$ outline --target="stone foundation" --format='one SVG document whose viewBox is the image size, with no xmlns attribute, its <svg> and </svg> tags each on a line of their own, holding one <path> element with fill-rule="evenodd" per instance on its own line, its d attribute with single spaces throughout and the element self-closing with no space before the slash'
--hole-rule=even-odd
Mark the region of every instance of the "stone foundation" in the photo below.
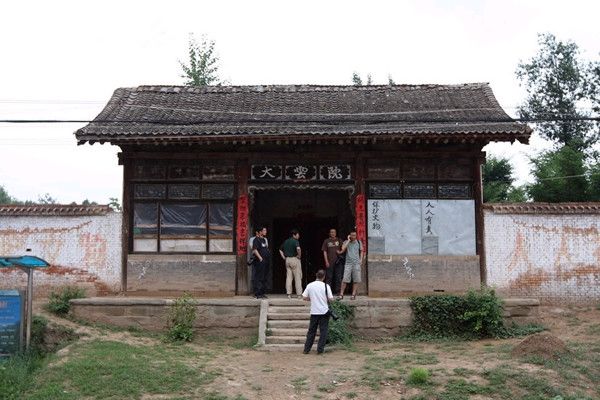
<svg viewBox="0 0 600 400">
<path fill-rule="evenodd" d="M 144 292 L 149 293 L 190 292 L 197 296 L 218 297 L 226 297 L 235 295 L 236 255 L 193 255 L 133 254 L 128 256 L 127 263 L 127 294 L 140 295 Z"/>
<path fill-rule="evenodd" d="M 91 298 L 71 300 L 71 313 L 76 318 L 91 322 L 113 325 L 125 328 L 134 327 L 156 332 L 165 331 L 169 307 L 174 301 L 169 299 L 118 297 L 116 298 Z M 257 334 L 260 314 L 260 300 L 241 297 L 223 299 L 194 299 L 198 313 L 194 328 L 205 334 L 233 337 L 238 336 L 249 336 Z M 382 299 L 360 298 L 354 301 L 344 299 L 344 303 L 355 306 L 355 317 L 351 327 L 358 336 L 369 338 L 396 336 L 406 331 L 412 325 L 412 314 L 409 299 Z M 511 299 L 505 299 L 504 315 L 507 325 L 514 323 L 522 324 L 539 322 L 539 301 L 535 299 Z"/>
<path fill-rule="evenodd" d="M 477 289 L 481 286 L 479 256 L 411 256 L 389 255 L 368 255 L 368 280 L 370 297 L 391 297 L 408 296 L 420 294 L 431 294 L 436 292 L 455 293 L 463 293 L 469 289 Z"/>
</svg>

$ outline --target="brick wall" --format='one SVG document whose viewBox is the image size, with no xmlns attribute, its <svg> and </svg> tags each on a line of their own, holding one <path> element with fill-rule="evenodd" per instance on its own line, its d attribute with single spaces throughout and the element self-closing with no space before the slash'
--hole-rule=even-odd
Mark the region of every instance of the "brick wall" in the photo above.
<svg viewBox="0 0 600 400">
<path fill-rule="evenodd" d="M 34 215 L 40 210 L 32 210 L 26 215 L 0 215 L 0 255 L 9 256 L 31 254 L 42 258 L 50 263 L 51 267 L 37 269 L 34 275 L 35 297 L 44 297 L 54 288 L 67 285 L 75 285 L 85 288 L 88 295 L 107 294 L 117 292 L 121 289 L 121 213 L 108 211 L 97 215 L 62 215 L 60 210 L 53 215 Z M 0 289 L 26 288 L 26 274 L 17 269 L 13 268 L 0 268 Z"/>
<path fill-rule="evenodd" d="M 557 205 L 532 204 L 512 205 L 489 205 L 484 209 L 485 231 L 485 247 L 488 285 L 496 287 L 500 293 L 509 296 L 525 296 L 538 298 L 544 303 L 593 303 L 600 300 L 600 203 L 588 203 L 572 204 L 566 203 Z"/>
</svg>

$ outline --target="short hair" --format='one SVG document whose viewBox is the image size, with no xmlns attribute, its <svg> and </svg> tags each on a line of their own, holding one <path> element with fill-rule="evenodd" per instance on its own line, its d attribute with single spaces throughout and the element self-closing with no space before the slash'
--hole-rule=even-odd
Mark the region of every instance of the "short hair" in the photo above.
<svg viewBox="0 0 600 400">
<path fill-rule="evenodd" d="M 356 229 L 352 229 L 351 228 L 350 233 L 357 233 L 357 230 Z"/>
<path fill-rule="evenodd" d="M 263 225 L 259 225 L 255 228 L 255 232 L 260 232 L 267 227 Z"/>
<path fill-rule="evenodd" d="M 293 236 L 297 234 L 299 234 L 299 230 L 295 228 L 291 230 L 291 235 Z"/>
<path fill-rule="evenodd" d="M 319 269 L 316 274 L 317 279 L 321 280 L 322 279 L 324 278 L 326 274 L 324 270 L 323 269 Z"/>
</svg>

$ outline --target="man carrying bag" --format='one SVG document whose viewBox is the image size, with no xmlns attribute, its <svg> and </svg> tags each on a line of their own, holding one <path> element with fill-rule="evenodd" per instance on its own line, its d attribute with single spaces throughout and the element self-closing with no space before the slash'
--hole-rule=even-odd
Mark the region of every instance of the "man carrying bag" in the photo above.
<svg viewBox="0 0 600 400">
<path fill-rule="evenodd" d="M 321 269 L 316 274 L 316 280 L 308 284 L 302 295 L 304 300 L 311 302 L 311 316 L 304 349 L 304 354 L 309 354 L 315 339 L 317 327 L 319 328 L 320 335 L 317 347 L 317 353 L 322 355 L 326 343 L 328 332 L 329 318 L 331 314 L 329 308 L 329 303 L 333 301 L 333 296 L 330 286 L 324 282 L 325 276 L 325 271 Z"/>
</svg>

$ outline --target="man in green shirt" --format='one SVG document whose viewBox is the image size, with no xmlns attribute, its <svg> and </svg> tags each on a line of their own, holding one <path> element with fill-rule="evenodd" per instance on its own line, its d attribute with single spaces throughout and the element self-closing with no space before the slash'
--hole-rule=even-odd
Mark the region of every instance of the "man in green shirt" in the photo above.
<svg viewBox="0 0 600 400">
<path fill-rule="evenodd" d="M 292 229 L 291 233 L 291 237 L 286 240 L 280 247 L 279 252 L 285 262 L 286 270 L 286 290 L 288 298 L 291 298 L 292 290 L 292 281 L 295 281 L 296 294 L 298 298 L 302 298 L 302 285 L 301 250 L 299 240 L 300 235 L 298 229 Z"/>
</svg>

